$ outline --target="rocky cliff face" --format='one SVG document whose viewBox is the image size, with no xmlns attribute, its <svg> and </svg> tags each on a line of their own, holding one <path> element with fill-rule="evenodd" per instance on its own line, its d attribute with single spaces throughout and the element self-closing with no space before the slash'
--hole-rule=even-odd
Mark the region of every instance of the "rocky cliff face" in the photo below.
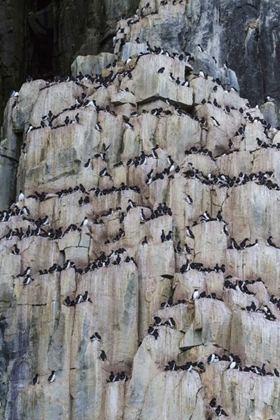
<svg viewBox="0 0 280 420">
<path fill-rule="evenodd" d="M 50 83 L 40 80 L 22 84 L 18 97 L 10 98 L 5 110 L 1 147 L 2 179 L 0 224 L 1 386 L 1 418 L 8 419 L 162 419 L 211 419 L 228 415 L 228 419 L 249 420 L 278 419 L 280 409 L 280 388 L 278 351 L 280 334 L 279 259 L 280 236 L 279 225 L 279 164 L 280 136 L 278 130 L 268 125 L 259 109 L 250 107 L 249 102 L 238 94 L 238 81 L 234 71 L 221 66 L 208 54 L 196 46 L 192 55 L 186 55 L 180 45 L 180 30 L 193 5 L 182 2 L 150 2 L 150 8 L 140 1 L 139 16 L 118 21 L 113 53 L 77 58 L 72 66 L 73 79 Z M 271 118 L 276 115 L 274 103 L 268 101 L 261 110 Z M 200 69 L 213 75 L 206 78 Z M 15 188 L 10 179 L 16 175 Z"/>
<path fill-rule="evenodd" d="M 56 75 L 65 76 L 69 74 L 70 64 L 77 55 L 92 55 L 104 51 L 113 52 L 112 40 L 115 30 L 116 21 L 122 17 L 127 17 L 137 9 L 138 0 L 101 0 L 96 1 L 72 0 L 39 0 L 28 2 L 21 0 L 3 0 L 0 5 L 0 48 L 1 64 L 0 101 L 2 110 L 11 90 L 18 90 L 29 73 L 35 78 L 52 78 Z M 278 106 L 280 100 L 278 71 L 280 60 L 278 48 L 279 38 L 278 24 L 280 16 L 280 5 L 276 2 L 270 2 L 266 0 L 197 0 L 183 1 L 186 6 L 178 19 L 167 13 L 162 13 L 159 20 L 157 11 L 164 8 L 164 2 L 150 0 L 150 16 L 147 20 L 151 26 L 143 31 L 144 39 L 149 31 L 163 48 L 193 53 L 196 45 L 201 44 L 204 50 L 217 61 L 219 68 L 227 61 L 230 68 L 234 70 L 238 76 L 241 89 L 241 95 L 245 95 L 254 106 L 263 103 L 266 94 L 276 98 Z M 140 3 L 140 8 L 145 5 L 145 1 Z M 212 63 L 208 62 L 209 69 L 213 67 Z"/>
</svg>

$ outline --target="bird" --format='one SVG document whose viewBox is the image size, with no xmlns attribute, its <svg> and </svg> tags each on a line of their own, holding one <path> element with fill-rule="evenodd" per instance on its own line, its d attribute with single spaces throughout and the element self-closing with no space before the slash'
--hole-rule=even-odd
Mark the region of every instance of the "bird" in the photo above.
<svg viewBox="0 0 280 420">
<path fill-rule="evenodd" d="M 134 127 L 128 120 L 126 123 L 125 121 L 125 126 L 128 128 L 133 129 Z"/>
<path fill-rule="evenodd" d="M 205 78 L 205 75 L 203 71 L 201 69 L 199 72 L 199 76 Z"/>
<path fill-rule="evenodd" d="M 142 245 L 148 244 L 147 237 L 146 235 L 143 241 L 142 240 Z"/>
<path fill-rule="evenodd" d="M 102 128 L 99 122 L 97 122 L 95 126 L 95 129 L 100 132 L 102 131 Z"/>
<path fill-rule="evenodd" d="M 33 385 L 39 384 L 39 376 L 37 373 L 33 379 Z"/>
<path fill-rule="evenodd" d="M 176 324 L 175 323 L 174 319 L 171 317 L 168 319 L 169 320 L 165 322 L 165 324 L 171 326 L 169 327 L 174 328 Z"/>
<path fill-rule="evenodd" d="M 106 354 L 104 350 L 102 350 L 100 356 L 99 357 L 102 361 L 106 361 L 107 359 L 107 358 Z"/>
<path fill-rule="evenodd" d="M 192 295 L 192 300 L 198 299 L 200 297 L 200 293 L 199 293 L 198 289 L 195 289 Z"/>
<path fill-rule="evenodd" d="M 19 255 L 20 253 L 20 251 L 16 244 L 14 244 L 14 250 L 12 252 L 13 255 Z"/>
<path fill-rule="evenodd" d="M 229 233 L 227 229 L 226 225 L 223 226 L 223 231 L 226 236 L 229 236 Z"/>
<path fill-rule="evenodd" d="M 76 298 L 75 304 L 78 304 L 83 302 L 83 295 L 79 294 L 78 295 Z"/>
<path fill-rule="evenodd" d="M 169 231 L 169 232 L 166 236 L 165 238 L 167 242 L 168 241 L 172 239 L 172 231 Z"/>
<path fill-rule="evenodd" d="M 212 116 L 211 117 L 213 121 L 214 125 L 215 126 L 217 127 L 220 126 L 220 123 Z"/>
<path fill-rule="evenodd" d="M 53 383 L 55 381 L 56 377 L 55 371 L 53 369 L 52 372 L 50 376 L 48 377 L 48 381 L 49 383 Z"/>
<path fill-rule="evenodd" d="M 101 341 L 101 337 L 98 332 L 95 332 L 90 338 L 91 341 L 99 341 L 99 342 Z"/>
<path fill-rule="evenodd" d="M 265 97 L 265 102 L 271 102 L 275 101 L 275 99 L 271 97 L 269 95 Z"/>
<path fill-rule="evenodd" d="M 22 190 L 20 190 L 20 193 L 18 197 L 18 201 L 24 201 L 25 200 L 25 196 Z"/>
<path fill-rule="evenodd" d="M 267 243 L 269 246 L 273 246 L 273 247 L 277 248 L 277 247 L 273 241 L 272 240 L 272 236 L 269 236 L 268 240 L 267 238 Z"/>
<path fill-rule="evenodd" d="M 29 268 L 28 266 L 25 271 L 21 274 L 18 274 L 17 277 L 24 277 L 29 275 L 31 270 L 30 266 Z"/>
<path fill-rule="evenodd" d="M 85 168 L 89 168 L 90 167 L 90 163 L 91 159 L 90 157 L 88 160 L 84 165 Z"/>
<path fill-rule="evenodd" d="M 154 326 L 158 326 L 162 325 L 162 322 L 160 317 L 156 316 L 154 316 Z"/>
<path fill-rule="evenodd" d="M 88 219 L 86 216 L 83 221 L 80 225 L 81 226 L 87 226 L 88 224 Z"/>
<path fill-rule="evenodd" d="M 216 353 L 212 353 L 212 355 L 211 353 L 207 359 L 207 363 L 209 364 L 216 363 L 221 360 L 220 355 L 219 357 Z"/>
<path fill-rule="evenodd" d="M 189 226 L 187 226 L 186 229 L 187 236 L 188 236 L 193 239 L 195 239 L 195 237 Z"/>
<path fill-rule="evenodd" d="M 220 405 L 216 408 L 215 412 L 218 417 L 221 416 L 228 416 L 228 415 L 223 409 Z"/>
<path fill-rule="evenodd" d="M 33 282 L 33 279 L 29 276 L 28 276 L 24 279 L 23 284 L 26 285 L 27 285 L 31 283 L 32 280 Z"/>
</svg>

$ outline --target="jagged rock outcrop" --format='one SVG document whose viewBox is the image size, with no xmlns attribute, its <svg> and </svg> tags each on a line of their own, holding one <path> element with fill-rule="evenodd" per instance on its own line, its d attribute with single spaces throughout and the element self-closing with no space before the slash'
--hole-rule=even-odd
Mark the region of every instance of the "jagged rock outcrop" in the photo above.
<svg viewBox="0 0 280 420">
<path fill-rule="evenodd" d="M 16 193 L 6 187 L 1 192 L 0 233 L 1 384 L 0 389 L 0 416 L 5 419 L 126 419 L 213 419 L 226 413 L 229 419 L 276 419 L 280 410 L 279 389 L 280 383 L 278 354 L 280 325 L 279 268 L 278 262 L 280 250 L 279 209 L 280 171 L 279 167 L 280 133 L 265 122 L 261 112 L 236 92 L 237 78 L 232 69 L 221 70 L 206 53 L 194 52 L 214 71 L 214 78 L 197 72 L 192 59 L 177 48 L 166 53 L 153 47 L 150 30 L 160 43 L 164 19 L 180 24 L 186 5 L 151 4 L 159 14 L 141 11 L 148 16 L 135 25 L 121 19 L 115 41 L 115 55 L 103 54 L 96 57 L 79 57 L 72 66 L 74 79 L 50 83 L 40 80 L 22 84 L 18 97 L 10 99 L 5 110 L 4 137 L 1 147 L 13 151 L 17 170 Z M 161 35 L 151 26 L 155 21 L 162 29 Z M 7 170 L 2 168 L 2 179 L 7 179 Z M 52 370 L 56 376 L 53 382 L 49 381 Z M 17 199 L 21 189 L 25 199 Z M 271 101 L 264 108 L 270 113 Z M 102 66 L 102 74 L 94 74 Z"/>
</svg>

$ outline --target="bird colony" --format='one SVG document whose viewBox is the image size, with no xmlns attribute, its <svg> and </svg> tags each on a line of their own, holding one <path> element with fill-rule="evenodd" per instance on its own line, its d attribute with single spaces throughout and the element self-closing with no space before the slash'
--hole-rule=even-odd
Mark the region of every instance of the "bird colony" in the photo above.
<svg viewBox="0 0 280 420">
<path fill-rule="evenodd" d="M 151 30 L 154 20 L 163 25 L 167 16 L 179 19 L 186 6 L 184 1 L 140 3 L 136 16 L 118 22 L 114 54 L 104 53 L 94 57 L 78 57 L 74 65 L 76 72 L 70 77 L 49 81 L 29 79 L 8 102 L 5 114 L 7 134 L 21 133 L 21 150 L 17 173 L 17 196 L 11 206 L 0 211 L 1 333 L 1 419 L 24 419 L 147 420 L 228 419 L 277 420 L 280 412 L 280 380 L 279 376 L 280 316 L 279 268 L 280 242 L 279 218 L 280 204 L 280 133 L 265 121 L 258 108 L 254 108 L 229 85 L 232 72 L 226 65 L 216 71 L 222 73 L 225 81 L 194 70 L 197 54 L 206 54 L 199 45 L 194 52 L 167 51 L 160 45 L 153 45 Z"/>
</svg>

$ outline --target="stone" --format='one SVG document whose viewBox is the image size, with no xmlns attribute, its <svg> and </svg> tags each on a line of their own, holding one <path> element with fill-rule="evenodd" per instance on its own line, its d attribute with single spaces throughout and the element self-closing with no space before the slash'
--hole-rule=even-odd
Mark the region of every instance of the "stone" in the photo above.
<svg viewBox="0 0 280 420">
<path fill-rule="evenodd" d="M 115 54 L 107 53 L 102 53 L 98 55 L 77 56 L 73 62 L 71 66 L 71 72 L 73 77 L 76 77 L 80 72 L 84 75 L 88 74 L 92 76 L 97 74 L 101 74 L 102 70 L 109 64 L 113 64 L 111 63 L 118 58 Z"/>
<path fill-rule="evenodd" d="M 92 55 L 77 58 L 73 66 L 74 75 L 80 72 L 99 73 L 98 78 L 61 79 L 47 84 L 42 79 L 23 84 L 15 108 L 11 97 L 5 110 L 0 149 L 1 158 L 17 178 L 12 187 L 4 162 L 1 195 L 0 228 L 0 303 L 1 349 L 0 353 L 1 397 L 0 416 L 5 419 L 38 418 L 73 418 L 98 419 L 211 418 L 215 414 L 208 404 L 214 396 L 230 418 L 247 419 L 277 418 L 279 410 L 278 386 L 279 308 L 279 192 L 280 172 L 277 128 L 266 125 L 263 114 L 277 116 L 277 103 L 255 108 L 248 102 L 273 84 L 261 85 L 243 94 L 249 75 L 255 83 L 261 73 L 258 58 L 254 63 L 257 69 L 239 78 L 241 47 L 247 42 L 244 60 L 256 56 L 255 36 L 263 30 L 264 15 L 257 23 L 258 7 L 272 18 L 270 7 L 254 2 L 241 6 L 232 14 L 232 4 L 218 11 L 216 3 L 194 1 L 175 4 L 141 0 L 136 15 L 118 21 L 116 38 L 112 40 L 116 18 L 131 11 L 132 2 L 107 2 L 103 17 L 98 24 L 102 2 L 91 15 L 92 6 L 81 3 L 77 9 L 77 20 L 57 50 L 62 69 L 70 59 L 72 35 L 84 23 L 80 41 L 72 48 Z M 208 364 L 207 358 L 214 352 L 221 356 L 240 356 L 240 370 L 230 369 L 228 360 Z M 44 8 L 30 14 L 31 32 L 43 35 L 44 29 L 36 27 L 44 14 Z M 76 3 L 71 0 L 67 8 L 62 7 L 61 22 L 67 19 L 68 27 Z M 228 36 L 232 27 L 241 34 L 228 53 Z M 52 126 L 41 127 L 41 120 L 51 110 L 54 115 Z M 270 375 L 260 375 L 248 369 L 251 365 L 265 368 Z M 107 25 L 98 35 L 89 28 L 99 27 L 106 21 Z M 52 369 L 57 373 L 55 382 L 47 383 Z M 27 267 L 31 268 L 29 285 L 24 274 Z M 33 386 L 33 378 L 37 373 L 41 382 Z M 53 24 L 49 18 L 45 25 L 47 33 Z M 201 69 L 210 74 L 206 78 L 197 74 Z M 25 200 L 17 200 L 20 190 L 24 192 Z M 111 371 L 119 380 L 110 382 Z M 161 45 L 164 51 L 149 51 Z M 61 26 L 61 34 L 67 33 L 67 27 Z M 108 51 L 97 56 L 99 48 Z M 257 311 L 247 310 L 253 303 Z M 126 380 L 121 380 L 120 373 L 125 372 Z M 195 300 L 193 294 L 197 289 L 199 296 Z M 170 72 L 176 80 L 169 80 Z M 34 128 L 27 133 L 30 123 Z"/>
</svg>

